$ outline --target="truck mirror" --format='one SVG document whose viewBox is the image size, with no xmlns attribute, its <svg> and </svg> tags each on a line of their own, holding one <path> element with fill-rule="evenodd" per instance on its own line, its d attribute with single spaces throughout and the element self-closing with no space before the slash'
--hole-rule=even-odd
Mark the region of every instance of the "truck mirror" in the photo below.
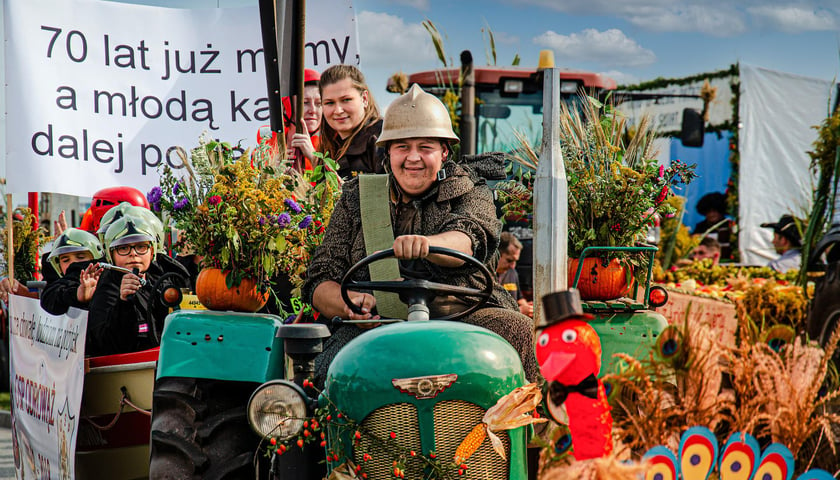
<svg viewBox="0 0 840 480">
<path fill-rule="evenodd" d="M 702 115 L 696 110 L 689 108 L 683 109 L 681 132 L 680 136 L 682 144 L 687 147 L 702 147 L 704 140 L 704 121 Z"/>
<path fill-rule="evenodd" d="M 511 110 L 509 106 L 501 105 L 479 104 L 479 115 L 484 118 L 505 119 L 509 118 L 511 114 Z"/>
</svg>

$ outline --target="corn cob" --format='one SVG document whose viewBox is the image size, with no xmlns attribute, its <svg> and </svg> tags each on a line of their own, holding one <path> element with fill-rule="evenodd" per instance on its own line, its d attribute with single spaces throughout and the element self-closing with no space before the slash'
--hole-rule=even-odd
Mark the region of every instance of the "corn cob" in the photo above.
<svg viewBox="0 0 840 480">
<path fill-rule="evenodd" d="M 479 422 L 463 440 L 456 450 L 455 455 L 455 462 L 460 463 L 468 459 L 480 446 L 485 438 L 487 425 Z"/>
</svg>

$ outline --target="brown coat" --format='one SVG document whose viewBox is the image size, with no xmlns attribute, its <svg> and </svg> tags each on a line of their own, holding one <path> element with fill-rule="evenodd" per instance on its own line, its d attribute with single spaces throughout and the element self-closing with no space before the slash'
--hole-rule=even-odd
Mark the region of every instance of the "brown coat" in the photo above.
<svg viewBox="0 0 840 480">
<path fill-rule="evenodd" d="M 443 164 L 448 176 L 436 185 L 422 198 L 406 204 L 390 201 L 391 221 L 395 231 L 395 237 L 404 234 L 432 235 L 447 231 L 461 231 L 472 239 L 473 256 L 494 272 L 498 259 L 498 246 L 501 224 L 497 216 L 491 191 L 483 179 L 478 176 L 473 169 L 450 161 Z M 366 256 L 361 219 L 358 180 L 354 179 L 345 183 L 341 197 L 332 216 L 322 244 L 315 253 L 308 269 L 306 281 L 302 289 L 302 297 L 310 304 L 314 290 L 323 281 L 331 280 L 340 283 L 344 274 L 354 264 Z M 471 273 L 459 268 L 444 268 L 422 260 L 422 266 L 430 279 L 440 283 L 481 288 L 481 275 L 475 272 Z M 502 287 L 496 284 L 489 305 L 515 309 L 516 305 Z M 368 280 L 368 272 L 363 268 L 358 274 L 357 281 Z M 498 161 L 500 157 L 493 157 L 491 161 Z"/>
</svg>

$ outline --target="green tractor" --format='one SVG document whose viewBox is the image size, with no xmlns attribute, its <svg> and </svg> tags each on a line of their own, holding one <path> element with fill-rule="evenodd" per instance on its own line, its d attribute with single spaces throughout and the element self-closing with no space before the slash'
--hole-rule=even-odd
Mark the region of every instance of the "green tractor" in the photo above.
<svg viewBox="0 0 840 480">
<path fill-rule="evenodd" d="M 352 431 L 340 428 L 341 420 L 329 429 L 326 451 L 344 452 L 326 465 L 318 462 L 325 457 L 325 449 L 313 444 L 278 455 L 276 449 L 268 449 L 269 438 L 297 438 L 319 405 L 334 409 L 338 418 L 358 420 L 361 430 L 385 439 L 394 431 L 395 447 L 450 459 L 460 443 L 499 398 L 527 382 L 517 353 L 504 339 L 487 330 L 456 321 L 429 321 L 425 305 L 438 294 L 456 294 L 473 299 L 473 307 L 459 315 L 469 314 L 489 298 L 493 275 L 477 261 L 459 252 L 442 252 L 471 262 L 482 271 L 489 287 L 482 290 L 452 287 L 423 280 L 361 284 L 343 283 L 342 290 L 363 288 L 399 292 L 413 308 L 412 321 L 398 322 L 370 330 L 347 345 L 332 362 L 323 392 L 319 396 L 306 382 L 314 370 L 314 361 L 330 331 L 323 323 L 283 325 L 279 316 L 202 311 L 178 311 L 169 316 L 163 333 L 153 402 L 150 478 L 254 478 L 256 471 L 271 478 L 319 479 L 349 458 L 355 465 L 364 463 L 368 478 L 389 478 L 393 460 L 382 454 L 365 463 L 362 456 L 376 447 L 367 436 L 354 444 Z M 527 427 L 501 432 L 507 459 L 500 457 L 486 441 L 472 457 L 466 478 L 495 478 L 526 479 Z M 424 466 L 409 459 L 404 469 L 413 478 L 418 478 Z M 360 268 L 393 252 L 383 251 L 369 257 L 353 268 Z"/>
</svg>

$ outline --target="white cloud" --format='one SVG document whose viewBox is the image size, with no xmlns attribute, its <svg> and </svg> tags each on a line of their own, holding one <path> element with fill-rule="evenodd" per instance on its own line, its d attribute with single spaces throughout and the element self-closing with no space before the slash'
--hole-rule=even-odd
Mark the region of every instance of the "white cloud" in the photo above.
<svg viewBox="0 0 840 480">
<path fill-rule="evenodd" d="M 557 57 L 580 61 L 589 61 L 619 66 L 639 67 L 649 65 L 655 62 L 656 56 L 651 50 L 645 49 L 618 29 L 610 29 L 602 32 L 595 29 L 586 29 L 581 32 L 568 35 L 562 35 L 552 31 L 548 31 L 534 38 L 533 43 L 553 49 Z"/>
<path fill-rule="evenodd" d="M 637 84 L 641 82 L 640 78 L 634 75 L 615 70 L 609 70 L 611 71 L 599 72 L 600 74 L 611 78 L 615 80 L 618 85 L 633 85 Z"/>
<path fill-rule="evenodd" d="M 837 15 L 825 9 L 819 9 L 789 6 L 772 6 L 767 5 L 748 8 L 748 12 L 755 17 L 758 24 L 771 27 L 787 33 L 797 33 L 805 31 L 816 31 L 837 30 L 840 25 L 840 20 Z"/>
<path fill-rule="evenodd" d="M 408 24 L 401 18 L 390 14 L 366 11 L 362 11 L 357 15 L 360 44 L 362 55 L 363 68 L 388 67 L 395 71 L 401 69 L 413 69 L 412 65 L 428 63 L 436 58 L 429 34 L 421 24 Z"/>
<path fill-rule="evenodd" d="M 626 20 L 647 30 L 664 32 L 679 31 L 694 31 L 721 37 L 732 36 L 742 33 L 746 30 L 742 14 L 730 6 L 710 5 L 699 5 L 664 9 L 656 7 L 643 9 L 625 15 Z"/>
<path fill-rule="evenodd" d="M 685 32 L 695 31 L 717 36 L 730 36 L 742 33 L 745 29 L 742 12 L 735 8 L 730 0 L 717 1 L 703 0 L 623 0 L 619 2 L 612 0 L 589 0 L 585 1 L 573 0 L 523 0 L 528 3 L 566 13 L 586 15 L 607 15 L 621 18 L 635 25 L 651 31 L 668 32 L 674 31 Z"/>
<path fill-rule="evenodd" d="M 411 7 L 418 10 L 425 11 L 429 9 L 429 0 L 389 0 L 390 5 L 391 4 Z"/>
</svg>

